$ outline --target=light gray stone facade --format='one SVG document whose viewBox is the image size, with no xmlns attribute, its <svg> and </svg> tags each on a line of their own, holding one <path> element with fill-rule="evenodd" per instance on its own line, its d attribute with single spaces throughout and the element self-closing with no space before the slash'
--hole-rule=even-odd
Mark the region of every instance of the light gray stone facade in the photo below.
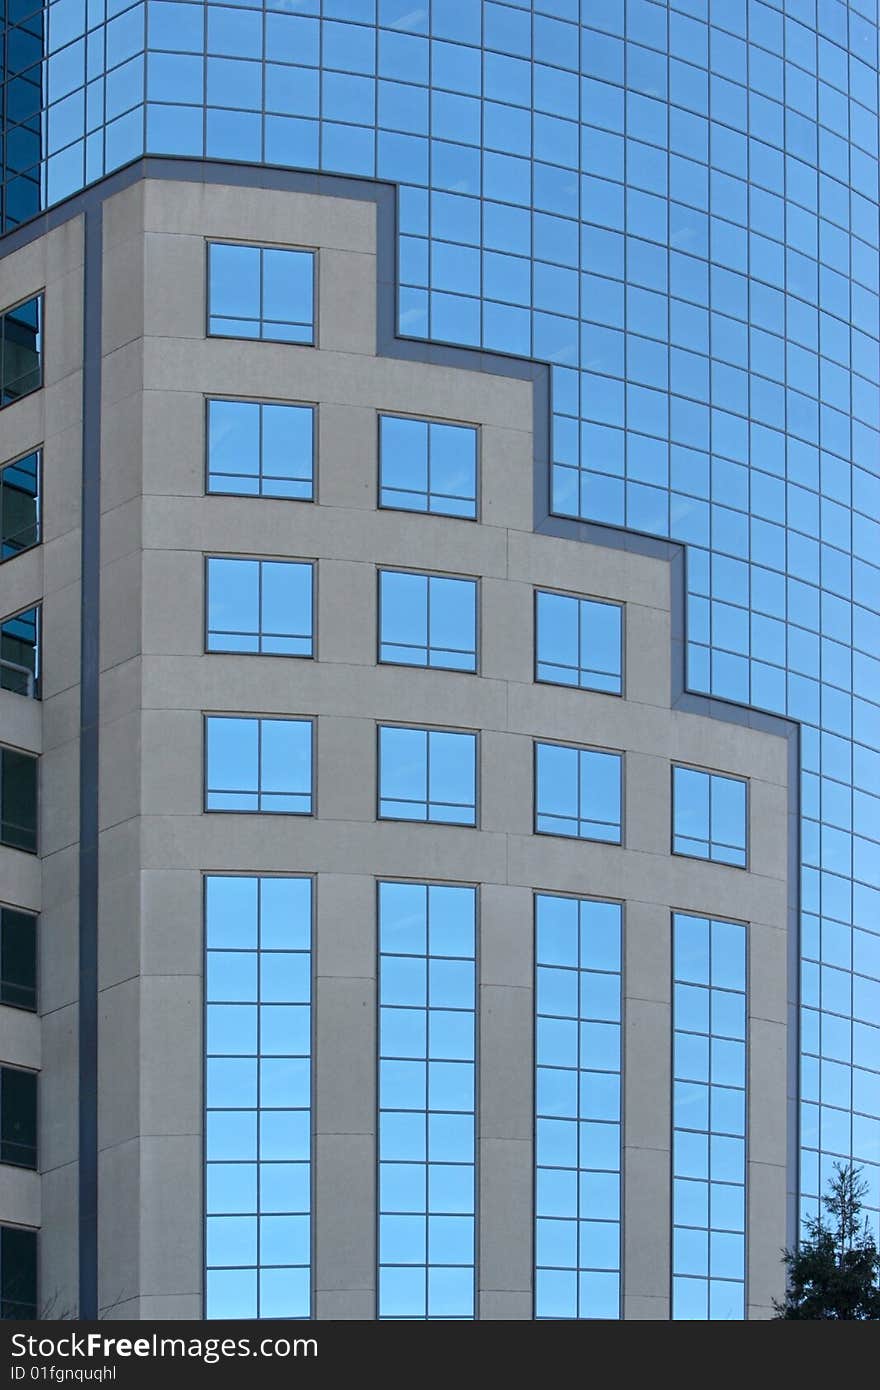
<svg viewBox="0 0 880 1390">
<path fill-rule="evenodd" d="M 314 1121 L 314 1316 L 371 1320 L 376 1314 L 376 880 L 388 876 L 479 885 L 479 1317 L 523 1320 L 533 1317 L 534 1053 L 534 892 L 553 891 L 621 901 L 624 911 L 623 1316 L 636 1319 L 671 1316 L 671 912 L 694 912 L 749 924 L 748 1316 L 766 1318 L 784 1283 L 779 1251 L 791 1238 L 792 1166 L 790 835 L 796 795 L 784 722 L 729 719 L 709 700 L 702 713 L 673 704 L 680 575 L 662 556 L 535 531 L 535 433 L 541 382 L 467 365 L 377 352 L 377 205 L 363 198 L 143 177 L 0 258 L 0 306 L 45 290 L 45 387 L 0 414 L 0 463 L 42 444 L 45 470 L 43 544 L 0 567 L 0 617 L 39 600 L 44 608 L 44 690 L 41 704 L 0 691 L 0 742 L 40 753 L 40 857 L 0 847 L 0 900 L 40 913 L 40 1018 L 0 1007 L 0 1061 L 40 1069 L 40 1176 L 0 1167 L 0 1221 L 40 1227 L 40 1300 L 49 1317 L 79 1309 L 78 962 L 81 780 L 80 629 L 85 216 L 102 217 L 100 354 L 86 366 L 100 383 L 100 562 L 98 844 L 98 1289 L 102 1316 L 201 1318 L 203 1306 L 203 875 L 216 872 L 313 874 L 316 883 Z M 315 813 L 311 818 L 204 813 L 203 717 L 208 713 L 293 714 L 316 720 Z M 205 555 L 310 559 L 317 564 L 316 661 L 205 653 Z M 315 403 L 318 410 L 316 502 L 204 495 L 206 396 Z M 319 265 L 315 347 L 206 337 L 205 260 L 208 239 L 315 248 Z M 479 733 L 478 827 L 383 823 L 376 819 L 376 723 L 445 726 Z M 377 566 L 463 575 L 478 580 L 480 655 L 477 675 L 377 665 Z M 383 410 L 479 427 L 480 509 L 478 522 L 377 509 L 377 414 Z M 622 697 L 535 683 L 532 611 L 536 586 L 615 601 L 624 605 L 625 683 Z M 534 834 L 533 745 L 536 738 L 622 752 L 625 800 L 621 846 Z M 671 855 L 671 764 L 677 762 L 749 779 L 748 870 Z"/>
</svg>

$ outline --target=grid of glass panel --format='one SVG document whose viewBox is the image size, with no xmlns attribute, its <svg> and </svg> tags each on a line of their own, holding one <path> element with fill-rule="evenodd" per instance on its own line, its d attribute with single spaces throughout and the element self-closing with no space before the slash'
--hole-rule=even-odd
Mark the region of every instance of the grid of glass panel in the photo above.
<svg viewBox="0 0 880 1390">
<path fill-rule="evenodd" d="M 32 853 L 37 853 L 38 817 L 38 757 L 3 745 L 0 749 L 0 843 Z"/>
<path fill-rule="evenodd" d="M 287 718 L 282 719 L 209 715 L 205 720 L 206 776 L 205 807 L 207 811 L 265 812 L 308 815 L 312 813 L 312 759 L 313 725 L 311 720 Z"/>
<path fill-rule="evenodd" d="M 40 451 L 35 451 L 0 468 L 0 560 L 5 560 L 38 543 L 40 538 L 40 495 L 39 491 Z"/>
<path fill-rule="evenodd" d="M 380 419 L 380 471 L 379 502 L 382 507 L 470 518 L 477 516 L 477 430 L 473 427 L 410 418 L 382 415 Z"/>
<path fill-rule="evenodd" d="M 0 408 L 7 406 L 40 387 L 42 383 L 42 296 L 36 296 L 0 314 Z"/>
<path fill-rule="evenodd" d="M 673 770 L 673 849 L 674 853 L 745 867 L 747 860 L 748 837 L 747 810 L 748 806 L 747 783 L 743 780 L 674 765 Z"/>
<path fill-rule="evenodd" d="M 0 622 L 0 688 L 5 689 L 34 698 L 39 698 L 40 674 L 40 607 L 36 606 L 18 613 Z"/>
<path fill-rule="evenodd" d="M 306 1318 L 310 1317 L 311 1219 L 311 954 L 312 884 L 310 878 L 208 876 L 205 881 L 206 973 L 206 1312 L 208 1318 Z"/>
<path fill-rule="evenodd" d="M 878 281 L 878 19 L 875 0 L 738 0 L 709 6 L 689 0 L 445 0 L 432 6 L 384 0 L 269 0 L 265 13 L 228 3 L 89 4 L 16 0 L 0 21 L 7 29 L 3 226 L 11 226 L 142 153 L 193 154 L 376 176 L 399 183 L 400 332 L 540 356 L 553 364 L 554 510 L 679 539 L 689 546 L 689 685 L 802 719 L 803 956 L 811 979 L 823 966 L 821 935 L 835 939 L 838 957 L 855 960 L 856 941 L 876 934 L 880 893 L 880 822 L 874 806 L 880 739 L 876 671 L 880 624 L 877 473 L 880 288 Z M 823 1059 L 850 1068 L 854 1048 L 873 1058 L 880 1047 L 880 1004 L 863 956 L 860 969 L 836 965 L 870 984 L 861 1019 L 808 1004 L 802 1027 Z M 872 1208 L 880 1207 L 880 1167 L 875 1146 L 834 1085 L 824 1100 L 829 1159 L 855 1154 L 866 1166 Z M 812 1109 L 803 1111 L 805 1212 L 818 1212 L 820 1133 Z"/>
<path fill-rule="evenodd" d="M 617 903 L 542 894 L 536 894 L 536 1254 L 535 1317 L 540 1318 L 616 1318 L 620 1317 L 621 1218 L 621 953 L 622 909 Z"/>
<path fill-rule="evenodd" d="M 379 660 L 384 662 L 475 672 L 477 664 L 477 582 L 471 580 L 399 571 L 379 570 Z"/>
<path fill-rule="evenodd" d="M 0 1069 L 0 1163 L 33 1169 L 37 1167 L 37 1073 L 3 1065 Z"/>
<path fill-rule="evenodd" d="M 37 917 L 33 914 L 3 905 L 0 909 L 0 1004 L 31 1010 L 36 1010 L 37 982 Z"/>
<path fill-rule="evenodd" d="M 476 734 L 385 725 L 379 727 L 379 817 L 384 818 L 469 825 L 476 825 L 476 767 L 477 739 Z"/>
<path fill-rule="evenodd" d="M 439 884 L 383 882 L 379 884 L 379 1149 L 379 1319 L 472 1319 L 475 1315 L 475 1034 L 475 939 L 476 889 Z"/>
<path fill-rule="evenodd" d="M 221 243 L 208 243 L 208 331 L 211 335 L 262 339 L 310 344 L 314 339 L 314 252 Z"/>
<path fill-rule="evenodd" d="M 620 694 L 623 680 L 622 609 L 620 605 L 537 589 L 535 596 L 535 645 L 536 679 L 540 681 Z"/>
<path fill-rule="evenodd" d="M 623 759 L 621 754 L 548 743 L 535 742 L 535 826 L 536 832 L 620 843 L 622 835 L 622 793 Z"/>
<path fill-rule="evenodd" d="M 675 913 L 673 917 L 674 1027 L 673 1236 L 673 1319 L 744 1319 L 747 1052 L 746 987 L 746 928 L 743 924 Z"/>
<path fill-rule="evenodd" d="M 210 557 L 207 561 L 207 651 L 242 652 L 310 657 L 313 653 L 313 564 L 308 562 L 279 561 Z"/>
<path fill-rule="evenodd" d="M 281 497 L 310 501 L 314 495 L 314 408 L 310 406 L 266 403 L 241 400 L 210 399 L 208 408 L 207 492 L 250 496 Z"/>
</svg>

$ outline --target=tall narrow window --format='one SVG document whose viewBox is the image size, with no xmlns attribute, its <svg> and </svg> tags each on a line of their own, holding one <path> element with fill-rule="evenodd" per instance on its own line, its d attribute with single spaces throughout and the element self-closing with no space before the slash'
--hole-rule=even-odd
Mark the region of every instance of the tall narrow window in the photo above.
<svg viewBox="0 0 880 1390">
<path fill-rule="evenodd" d="M 0 687 L 33 698 L 40 698 L 40 644 L 41 608 L 37 606 L 20 612 L 0 622 Z"/>
<path fill-rule="evenodd" d="M 0 1319 L 33 1320 L 37 1318 L 37 1231 L 28 1228 L 8 1226 L 0 1226 Z"/>
<path fill-rule="evenodd" d="M 0 560 L 8 559 L 37 544 L 40 539 L 40 451 L 34 451 L 3 466 L 0 470 Z"/>
<path fill-rule="evenodd" d="M 379 1050 L 379 1317 L 390 1319 L 472 1319 L 475 1315 L 475 888 L 434 884 L 384 882 L 379 885 L 380 1005 Z"/>
<path fill-rule="evenodd" d="M 380 479 L 379 498 L 381 507 L 414 511 L 474 519 L 477 514 L 477 431 L 474 427 L 392 416 L 380 416 Z"/>
<path fill-rule="evenodd" d="M 32 853 L 37 852 L 38 788 L 38 758 L 31 754 L 7 747 L 0 747 L 0 843 Z"/>
<path fill-rule="evenodd" d="M 616 903 L 540 894 L 536 896 L 537 1029 L 536 1034 L 536 1279 L 535 1314 L 537 1318 L 616 1318 L 620 1317 L 621 1030 L 621 906 Z"/>
<path fill-rule="evenodd" d="M 2 1066 L 0 1070 L 0 1163 L 35 1169 L 37 1165 L 37 1076 L 35 1072 Z"/>
<path fill-rule="evenodd" d="M 311 500 L 314 494 L 314 408 L 310 406 L 213 399 L 208 404 L 207 492 Z"/>
<path fill-rule="evenodd" d="M 4 906 L 0 910 L 0 1003 L 29 1010 L 36 1009 L 37 977 L 37 918 L 34 914 Z"/>
<path fill-rule="evenodd" d="M 42 296 L 38 295 L 0 313 L 0 407 L 8 406 L 24 396 L 40 388 L 42 384 Z"/>
<path fill-rule="evenodd" d="M 208 243 L 208 331 L 210 335 L 311 344 L 314 340 L 314 297 L 315 255 L 312 251 L 221 243 Z"/>
<path fill-rule="evenodd" d="M 207 651 L 242 652 L 311 657 L 313 649 L 313 564 L 305 562 L 210 557 L 207 561 Z"/>
<path fill-rule="evenodd" d="M 211 1318 L 306 1318 L 310 1317 L 311 1127 L 311 956 L 312 884 L 310 878 L 211 876 L 205 880 L 206 946 L 206 1317 Z"/>
<path fill-rule="evenodd" d="M 677 1319 L 740 1319 L 744 1318 L 746 1130 L 746 928 L 744 924 L 677 913 L 674 917 L 674 972 L 673 1317 Z"/>
</svg>

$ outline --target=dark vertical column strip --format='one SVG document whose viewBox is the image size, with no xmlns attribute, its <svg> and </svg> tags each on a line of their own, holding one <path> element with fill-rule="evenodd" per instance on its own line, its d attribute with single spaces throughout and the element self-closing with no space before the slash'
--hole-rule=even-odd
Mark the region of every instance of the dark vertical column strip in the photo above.
<svg viewBox="0 0 880 1390">
<path fill-rule="evenodd" d="M 100 502 L 102 269 L 102 203 L 86 206 L 85 221 L 81 561 L 81 653 L 79 855 L 79 1200 L 78 1223 L 79 1247 L 79 1318 L 92 1320 L 98 1317 L 98 865 Z"/>
</svg>

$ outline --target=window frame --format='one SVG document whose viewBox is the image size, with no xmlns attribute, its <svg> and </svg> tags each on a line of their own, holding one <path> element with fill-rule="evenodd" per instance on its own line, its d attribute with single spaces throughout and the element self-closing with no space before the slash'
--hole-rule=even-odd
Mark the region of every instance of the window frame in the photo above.
<svg viewBox="0 0 880 1390">
<path fill-rule="evenodd" d="M 453 726 L 414 724 L 397 721 L 377 721 L 375 739 L 376 773 L 375 818 L 377 823 L 384 822 L 408 825 L 422 825 L 456 830 L 479 830 L 481 817 L 481 730 Z M 467 822 L 430 819 L 427 815 L 424 819 L 385 815 L 381 814 L 382 790 L 382 729 L 408 730 L 429 735 L 433 733 L 444 733 L 472 737 L 474 741 L 474 820 Z M 427 780 L 430 775 L 430 740 L 426 746 L 426 809 L 430 807 L 430 787 Z"/>
<path fill-rule="evenodd" d="M 670 763 L 670 854 L 708 864 L 739 871 L 751 872 L 751 843 L 750 824 L 751 804 L 750 777 L 742 774 L 734 774 L 674 759 Z M 675 848 L 676 833 L 675 822 L 676 807 L 675 788 L 675 777 L 676 769 L 704 774 L 709 778 L 716 777 L 743 784 L 745 788 L 744 807 L 744 825 L 745 843 L 743 864 L 713 857 L 710 853 L 705 856 L 695 855 Z M 714 842 L 711 836 L 711 780 L 709 786 L 709 835 L 706 842 L 710 850 Z"/>
<path fill-rule="evenodd" d="M 253 657 L 303 661 L 317 660 L 317 592 L 319 563 L 317 559 L 239 554 L 221 554 L 205 552 L 203 556 L 203 630 L 204 654 L 210 656 L 230 656 Z M 263 651 L 258 645 L 257 650 L 245 651 L 229 648 L 213 648 L 209 646 L 210 630 L 210 564 L 212 560 L 244 561 L 260 565 L 267 563 L 308 566 L 311 571 L 311 596 L 309 620 L 310 624 L 309 639 L 312 649 L 307 653 Z M 263 637 L 262 628 L 257 628 L 256 641 L 261 644 Z M 260 609 L 262 596 L 262 573 L 260 573 Z M 262 617 L 261 612 L 257 614 L 260 622 Z"/>
<path fill-rule="evenodd" d="M 6 469 L 20 463 L 32 455 L 36 457 L 36 492 L 34 497 L 36 516 L 35 530 L 36 538 L 32 543 L 8 555 L 3 555 L 2 551 L 5 540 L 0 531 L 0 565 L 6 564 L 40 545 L 42 541 L 43 463 L 43 445 L 41 444 L 22 452 L 0 464 L 0 492 L 3 485 L 3 475 Z"/>
<path fill-rule="evenodd" d="M 627 634 L 626 627 L 626 601 L 610 599 L 563 589 L 549 588 L 537 583 L 533 587 L 533 604 L 532 608 L 533 628 L 533 680 L 534 684 L 547 685 L 617 699 L 626 699 L 627 666 L 626 657 Z M 620 689 L 616 691 L 604 690 L 595 686 L 580 684 L 580 663 L 577 668 L 578 684 L 551 680 L 538 674 L 539 658 L 538 646 L 539 632 L 538 612 L 539 608 L 539 597 L 543 594 L 556 597 L 597 604 L 617 608 L 620 613 Z"/>
<path fill-rule="evenodd" d="M 276 816 L 305 818 L 317 816 L 317 716 L 286 714 L 281 715 L 226 711 L 202 711 L 202 799 L 201 814 L 214 815 Z M 268 721 L 307 724 L 311 726 L 310 759 L 309 811 L 262 809 L 259 804 L 264 792 L 259 784 L 259 762 L 262 733 L 258 732 L 258 785 L 254 794 L 257 798 L 258 804 L 255 809 L 208 807 L 208 721 L 213 719 L 251 720 L 261 724 Z"/>
<path fill-rule="evenodd" d="M 266 241 L 255 242 L 243 239 L 205 236 L 205 338 L 241 342 L 265 342 L 279 344 L 292 348 L 319 348 L 319 275 L 318 260 L 320 248 L 316 246 L 295 245 Z M 312 308 L 311 337 L 301 340 L 264 336 L 261 331 L 256 337 L 246 337 L 234 334 L 212 332 L 210 327 L 212 314 L 211 303 L 211 247 L 216 246 L 234 246 L 260 251 L 260 313 L 256 319 L 242 319 L 242 322 L 257 322 L 261 327 L 265 321 L 263 314 L 263 251 L 281 251 L 308 254 L 312 260 Z M 276 319 L 268 322 L 295 322 L 286 320 Z"/>
<path fill-rule="evenodd" d="M 376 509 L 381 512 L 401 512 L 405 514 L 436 517 L 453 522 L 481 523 L 482 519 L 482 480 L 483 476 L 482 459 L 483 448 L 482 437 L 482 423 L 423 414 L 408 413 L 403 411 L 376 409 Z M 475 470 L 474 503 L 474 515 L 463 515 L 455 513 L 436 511 L 427 506 L 424 510 L 391 506 L 382 501 L 383 484 L 382 477 L 382 422 L 384 418 L 408 421 L 430 425 L 445 425 L 472 430 L 475 436 L 474 466 Z M 430 477 L 430 452 L 428 458 L 428 488 L 425 495 L 427 500 L 431 498 Z"/>
<path fill-rule="evenodd" d="M 532 824 L 532 834 L 557 838 L 578 843 L 589 843 L 621 848 L 626 848 L 626 750 L 576 743 L 540 736 L 532 736 L 533 753 L 532 794 L 533 807 Z M 567 835 L 558 831 L 538 829 L 538 750 L 541 745 L 560 748 L 579 754 L 583 752 L 604 754 L 618 758 L 619 767 L 620 811 L 619 834 L 618 839 L 601 839 L 591 836 Z M 578 786 L 580 790 L 580 761 L 578 757 Z M 581 818 L 579 814 L 576 819 L 580 822 Z"/>
<path fill-rule="evenodd" d="M 204 471 L 203 480 L 204 496 L 234 497 L 246 501 L 257 501 L 310 504 L 318 503 L 318 437 L 319 403 L 266 397 L 241 397 L 212 393 L 204 395 Z M 266 406 L 278 406 L 309 410 L 312 416 L 311 461 L 311 494 L 307 497 L 296 497 L 262 491 L 263 472 L 262 443 L 262 408 Z M 256 476 L 262 489 L 255 493 L 234 492 L 211 487 L 211 461 L 210 457 L 211 435 L 211 405 L 216 402 L 222 404 L 254 405 L 260 408 L 259 471 Z"/>
<path fill-rule="evenodd" d="M 481 577 L 442 571 L 417 570 L 395 565 L 376 565 L 376 608 L 377 620 L 376 663 L 380 666 L 388 665 L 411 670 L 439 671 L 466 676 L 479 676 L 481 672 Z M 474 665 L 472 669 L 425 662 L 403 662 L 390 660 L 382 657 L 382 578 L 383 574 L 400 574 L 427 580 L 427 609 L 428 615 L 426 651 L 429 657 L 432 649 L 430 638 L 430 580 L 436 579 L 456 581 L 474 585 Z"/>
</svg>

